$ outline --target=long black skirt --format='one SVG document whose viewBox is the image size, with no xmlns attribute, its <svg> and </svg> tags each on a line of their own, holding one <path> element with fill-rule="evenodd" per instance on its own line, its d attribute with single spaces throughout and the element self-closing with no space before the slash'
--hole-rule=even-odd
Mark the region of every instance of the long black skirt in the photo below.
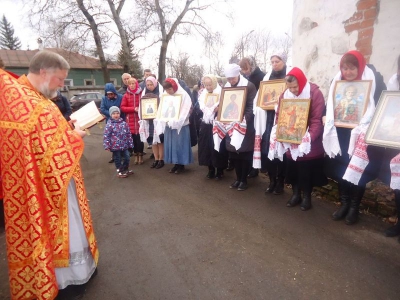
<svg viewBox="0 0 400 300">
<path fill-rule="evenodd" d="M 322 186 L 328 184 L 327 178 L 324 173 L 323 167 L 324 165 L 324 158 L 319 158 L 310 160 L 302 161 L 295 161 L 291 159 L 287 158 L 286 173 L 285 182 L 289 184 L 298 184 L 300 188 L 304 190 L 311 189 L 316 186 Z"/>
<path fill-rule="evenodd" d="M 325 156 L 324 166 L 324 170 L 327 177 L 337 181 L 341 181 L 344 174 L 350 161 L 350 156 L 348 155 L 348 151 L 351 132 L 351 129 L 347 128 L 340 128 L 336 128 L 338 136 L 339 143 L 342 155 L 338 155 L 334 158 L 329 158 L 329 156 Z"/>
<path fill-rule="evenodd" d="M 206 166 L 212 166 L 216 168 L 226 168 L 228 163 L 228 151 L 226 150 L 226 146 L 225 137 L 221 142 L 219 152 L 215 150 L 214 151 L 213 132 L 212 134 L 213 125 L 202 122 L 200 126 L 199 136 L 198 143 L 198 155 L 199 165 Z"/>
<path fill-rule="evenodd" d="M 379 173 L 378 178 L 384 182 L 385 184 L 390 185 L 391 178 L 390 161 L 396 156 L 400 153 L 400 150 L 396 149 L 384 148 L 385 153 L 384 154 L 382 158 L 382 165 Z"/>
<path fill-rule="evenodd" d="M 341 181 L 350 161 L 350 157 L 347 152 L 348 152 L 349 143 L 350 139 L 351 129 L 345 128 L 337 128 L 339 143 L 341 149 L 342 155 L 339 155 L 334 158 L 325 157 L 324 168 L 325 173 L 327 177 L 339 182 Z M 364 171 L 359 181 L 358 186 L 365 186 L 369 182 L 378 178 L 380 171 L 383 159 L 385 156 L 385 148 L 369 145 L 366 150 L 368 156 L 369 162 Z"/>
</svg>

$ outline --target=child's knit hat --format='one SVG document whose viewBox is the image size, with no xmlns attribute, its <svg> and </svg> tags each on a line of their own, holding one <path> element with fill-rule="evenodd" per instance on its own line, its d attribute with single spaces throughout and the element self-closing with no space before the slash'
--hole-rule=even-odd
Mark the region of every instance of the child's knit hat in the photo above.
<svg viewBox="0 0 400 300">
<path fill-rule="evenodd" d="M 116 106 L 112 106 L 111 108 L 110 106 L 109 112 L 110 116 L 115 112 L 116 112 L 120 113 L 120 109 Z"/>
</svg>

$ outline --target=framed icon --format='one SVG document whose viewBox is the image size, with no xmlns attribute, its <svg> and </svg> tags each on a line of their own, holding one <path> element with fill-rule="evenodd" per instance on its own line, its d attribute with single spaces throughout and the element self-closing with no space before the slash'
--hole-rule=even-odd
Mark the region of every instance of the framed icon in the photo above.
<svg viewBox="0 0 400 300">
<path fill-rule="evenodd" d="M 207 93 L 205 100 L 205 107 L 211 108 L 212 107 L 217 103 L 218 103 L 219 99 L 219 94 L 211 93 Z"/>
<path fill-rule="evenodd" d="M 381 95 L 373 117 L 365 137 L 366 143 L 378 146 L 391 148 L 400 149 L 400 112 L 399 108 L 400 100 L 400 91 L 383 91 Z"/>
<path fill-rule="evenodd" d="M 158 119 L 166 121 L 173 120 L 178 120 L 179 118 L 181 103 L 182 99 L 182 95 L 178 94 L 172 95 L 167 94 L 163 94 L 160 101 L 160 107 L 158 113 Z"/>
<path fill-rule="evenodd" d="M 140 110 L 142 120 L 150 120 L 156 118 L 158 109 L 158 99 L 156 98 L 147 98 L 143 97 L 142 99 L 141 97 L 141 105 L 140 103 L 141 112 Z"/>
<path fill-rule="evenodd" d="M 358 125 L 368 106 L 371 86 L 372 82 L 371 80 L 359 80 L 357 81 L 337 81 L 335 85 L 333 98 L 334 116 L 334 123 L 336 127 L 354 128 Z"/>
<path fill-rule="evenodd" d="M 278 141 L 296 144 L 301 144 L 303 136 L 305 135 L 307 127 L 309 110 L 310 104 L 310 99 L 282 99 L 280 103 L 279 114 L 277 128 L 276 133 L 276 137 Z"/>
<path fill-rule="evenodd" d="M 228 123 L 233 122 L 242 122 L 244 113 L 244 108 L 246 103 L 247 87 L 237 87 L 235 88 L 223 88 L 221 92 L 221 97 L 219 107 L 217 121 Z"/>
<path fill-rule="evenodd" d="M 286 83 L 284 79 L 274 80 L 264 81 L 260 82 L 260 84 L 257 102 L 257 106 L 265 110 L 274 110 L 278 102 L 280 95 L 285 91 L 286 87 Z"/>
</svg>

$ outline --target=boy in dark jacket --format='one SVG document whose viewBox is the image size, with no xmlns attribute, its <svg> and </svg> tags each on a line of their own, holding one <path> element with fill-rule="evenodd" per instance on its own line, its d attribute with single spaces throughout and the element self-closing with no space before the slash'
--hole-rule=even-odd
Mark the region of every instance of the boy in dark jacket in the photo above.
<svg viewBox="0 0 400 300">
<path fill-rule="evenodd" d="M 129 170 L 130 154 L 128 150 L 129 148 L 133 148 L 133 142 L 129 127 L 127 123 L 120 117 L 120 110 L 117 106 L 112 106 L 109 110 L 110 119 L 108 120 L 104 131 L 103 140 L 104 149 L 113 153 L 114 162 L 116 167 L 119 178 L 125 178 L 129 175 L 133 174 L 133 170 Z"/>
<path fill-rule="evenodd" d="M 105 96 L 103 96 L 101 103 L 100 110 L 102 114 L 106 117 L 106 121 L 107 123 L 110 118 L 109 109 L 113 106 L 120 108 L 122 99 L 122 95 L 118 93 L 115 87 L 112 83 L 106 83 L 105 88 Z M 121 117 L 125 120 L 125 116 L 122 112 Z"/>
</svg>

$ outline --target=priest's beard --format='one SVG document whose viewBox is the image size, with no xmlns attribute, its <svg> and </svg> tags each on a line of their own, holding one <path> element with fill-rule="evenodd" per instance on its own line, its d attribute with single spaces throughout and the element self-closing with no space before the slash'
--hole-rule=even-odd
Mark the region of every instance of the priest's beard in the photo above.
<svg viewBox="0 0 400 300">
<path fill-rule="evenodd" d="M 50 89 L 49 86 L 50 80 L 47 80 L 41 84 L 38 89 L 46 98 L 51 99 L 57 96 L 57 89 Z"/>
</svg>

